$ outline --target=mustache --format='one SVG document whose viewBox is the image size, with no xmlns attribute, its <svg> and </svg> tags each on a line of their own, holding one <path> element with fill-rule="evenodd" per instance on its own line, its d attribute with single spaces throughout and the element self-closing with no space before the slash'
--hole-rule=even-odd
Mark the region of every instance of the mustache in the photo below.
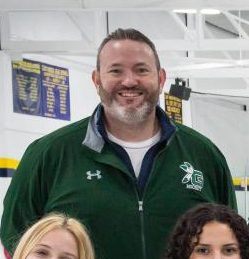
<svg viewBox="0 0 249 259">
<path fill-rule="evenodd" d="M 139 85 L 129 86 L 129 87 L 122 85 L 118 85 L 120 86 L 116 86 L 115 92 L 120 91 L 140 91 L 144 92 L 145 90 L 143 86 Z M 100 88 L 104 89 L 102 84 L 100 84 L 99 83 L 98 88 Z"/>
<path fill-rule="evenodd" d="M 132 86 L 126 87 L 128 86 L 124 86 L 120 85 L 122 86 L 117 87 L 116 91 L 139 91 L 143 92 L 145 91 L 144 87 L 138 85 Z"/>
</svg>

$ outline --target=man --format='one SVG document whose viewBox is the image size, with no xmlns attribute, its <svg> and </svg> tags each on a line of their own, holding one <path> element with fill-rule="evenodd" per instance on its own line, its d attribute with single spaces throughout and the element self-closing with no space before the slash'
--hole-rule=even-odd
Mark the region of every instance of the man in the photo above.
<svg viewBox="0 0 249 259">
<path fill-rule="evenodd" d="M 177 125 L 168 119 L 164 111 L 156 105 L 166 79 L 166 73 L 160 66 L 158 55 L 152 42 L 144 35 L 133 29 L 118 29 L 106 38 L 100 46 L 97 58 L 97 68 L 91 75 L 102 103 L 97 107 L 92 116 L 58 130 L 32 143 L 25 153 L 10 186 L 5 199 L 1 230 L 2 244 L 11 252 L 13 251 L 12 243 L 26 227 L 46 213 L 53 211 L 64 212 L 81 220 L 88 228 L 95 247 L 97 259 L 159 259 L 164 249 L 165 242 L 178 217 L 189 208 L 201 202 L 212 202 L 225 204 L 236 209 L 236 202 L 230 174 L 225 159 L 218 149 L 206 138 L 193 130 L 182 125 Z"/>
</svg>

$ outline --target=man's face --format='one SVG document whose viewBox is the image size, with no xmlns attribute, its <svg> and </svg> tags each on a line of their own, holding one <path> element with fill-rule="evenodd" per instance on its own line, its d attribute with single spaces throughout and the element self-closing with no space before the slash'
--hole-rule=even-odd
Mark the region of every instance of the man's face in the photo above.
<svg viewBox="0 0 249 259">
<path fill-rule="evenodd" d="M 96 86 L 107 117 L 119 120 L 129 124 L 137 123 L 146 119 L 154 110 L 165 81 L 165 74 L 164 70 L 157 71 L 155 57 L 153 52 L 147 44 L 130 40 L 117 40 L 115 41 L 110 41 L 105 45 L 100 54 L 100 71 L 94 71 L 93 76 L 93 80 Z"/>
</svg>

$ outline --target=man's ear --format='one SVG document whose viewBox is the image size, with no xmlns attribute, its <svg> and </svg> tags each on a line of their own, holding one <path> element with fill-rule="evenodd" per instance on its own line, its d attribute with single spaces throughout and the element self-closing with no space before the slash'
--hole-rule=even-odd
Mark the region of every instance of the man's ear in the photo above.
<svg viewBox="0 0 249 259">
<path fill-rule="evenodd" d="M 97 92 L 98 94 L 99 92 L 100 78 L 99 71 L 95 70 L 92 72 L 92 80 L 96 88 Z"/>
<path fill-rule="evenodd" d="M 162 93 L 163 88 L 166 81 L 166 73 L 165 69 L 161 68 L 159 72 L 159 81 L 160 93 Z"/>
</svg>

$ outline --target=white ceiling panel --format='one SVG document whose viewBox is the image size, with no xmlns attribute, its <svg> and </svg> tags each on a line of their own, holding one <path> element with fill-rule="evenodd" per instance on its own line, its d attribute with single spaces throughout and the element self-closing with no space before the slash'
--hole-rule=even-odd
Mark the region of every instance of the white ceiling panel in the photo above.
<svg viewBox="0 0 249 259">
<path fill-rule="evenodd" d="M 83 3 L 85 8 L 163 8 L 169 10 L 183 8 L 195 8 L 199 9 L 204 8 L 216 8 L 224 10 L 228 10 L 249 9 L 249 2 L 246 0 L 188 0 L 133 0 L 84 0 Z"/>
<path fill-rule="evenodd" d="M 34 10 L 41 9 L 55 9 L 76 8 L 81 8 L 83 3 L 79 0 L 0 0 L 0 9 L 5 10 L 27 10 L 36 9 Z"/>
<path fill-rule="evenodd" d="M 120 27 L 125 28 L 132 27 L 140 30 L 151 38 L 157 47 L 161 61 L 167 72 L 169 78 L 180 77 L 199 80 L 200 86 L 202 83 L 200 79 L 210 78 L 217 79 L 231 78 L 240 79 L 232 87 L 249 92 L 249 0 L 239 0 L 166 0 L 52 0 L 45 0 L 41 1 L 33 0 L 0 0 L 1 22 L 1 48 L 12 55 L 21 57 L 28 53 L 59 56 L 64 59 L 84 68 L 89 67 L 89 72 L 93 67 L 93 63 L 86 59 L 94 60 L 99 44 L 106 34 Z M 221 14 L 211 16 L 200 14 L 202 8 L 220 8 Z M 195 14 L 180 14 L 171 10 L 183 8 L 197 9 Z M 216 90 L 219 85 L 214 84 Z M 204 84 L 206 89 L 209 83 Z"/>
</svg>

